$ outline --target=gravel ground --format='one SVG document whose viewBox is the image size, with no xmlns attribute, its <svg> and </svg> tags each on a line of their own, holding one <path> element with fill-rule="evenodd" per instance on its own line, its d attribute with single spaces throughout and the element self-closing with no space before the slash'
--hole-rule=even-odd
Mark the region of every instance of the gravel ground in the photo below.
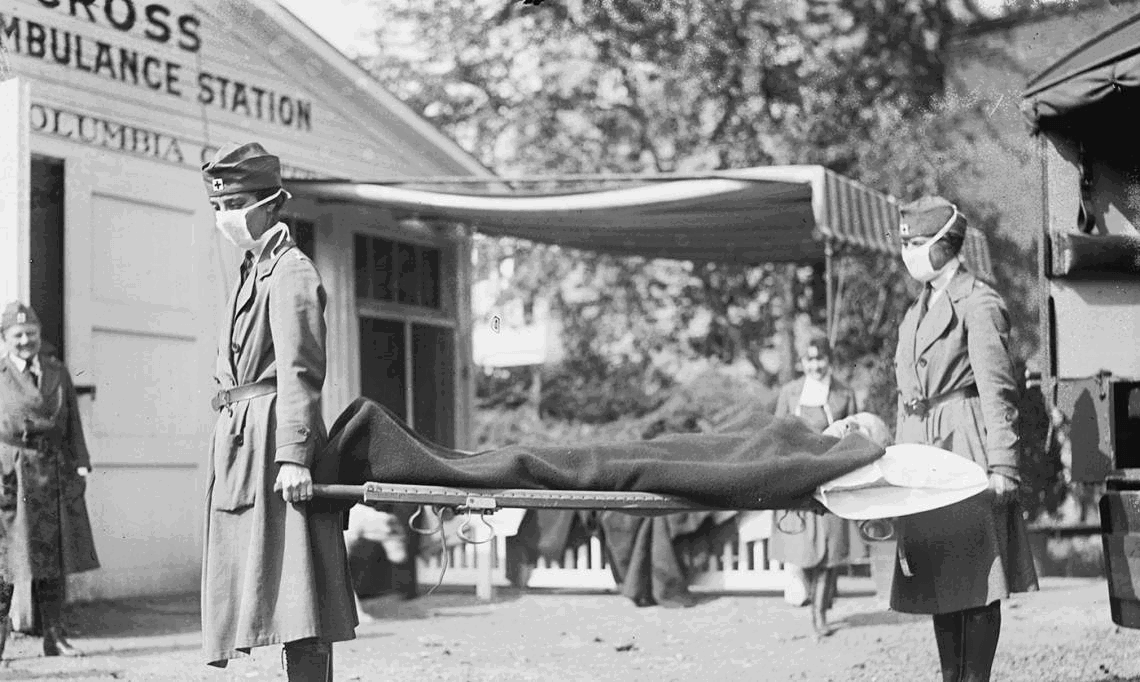
<svg viewBox="0 0 1140 682">
<path fill-rule="evenodd" d="M 930 619 L 891 613 L 880 608 L 869 580 L 843 578 L 832 619 L 840 630 L 819 644 L 811 638 L 808 611 L 787 606 L 778 595 L 718 596 L 687 609 L 637 608 L 619 595 L 521 592 L 501 590 L 494 602 L 479 602 L 471 593 L 444 593 L 408 602 L 390 598 L 372 599 L 365 607 L 377 620 L 362 626 L 355 641 L 337 645 L 337 680 L 449 681 L 466 682 L 531 680 L 636 682 L 768 680 L 903 681 L 938 680 Z M 196 596 L 109 602 L 74 607 L 71 616 L 74 643 L 90 653 L 85 659 L 42 659 L 38 640 L 19 635 L 10 643 L 0 680 L 281 680 L 279 647 L 261 649 L 223 671 L 200 665 Z M 1106 586 L 1102 580 L 1045 579 L 1040 593 L 1017 596 L 1003 607 L 1004 625 L 993 680 L 1038 682 L 1140 680 L 1140 631 L 1118 629 L 1109 618 Z"/>
</svg>

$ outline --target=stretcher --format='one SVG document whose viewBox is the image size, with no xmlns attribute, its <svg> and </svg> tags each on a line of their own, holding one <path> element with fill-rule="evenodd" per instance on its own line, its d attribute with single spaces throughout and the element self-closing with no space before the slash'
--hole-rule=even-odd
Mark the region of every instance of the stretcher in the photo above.
<svg viewBox="0 0 1140 682">
<path fill-rule="evenodd" d="M 730 509 L 699 504 L 678 496 L 646 492 L 637 492 L 525 489 L 489 489 L 370 482 L 360 485 L 314 484 L 314 497 L 348 500 L 365 503 L 399 503 L 420 505 L 419 509 L 408 522 L 414 532 L 427 535 L 437 532 L 441 525 L 436 512 L 428 512 L 437 522 L 428 527 L 417 525 L 416 521 L 427 507 L 447 508 L 458 514 L 464 514 L 468 517 L 457 533 L 460 539 L 473 544 L 487 543 L 493 536 L 493 527 L 486 523 L 486 517 L 503 508 L 581 510 L 615 511 L 647 515 L 707 511 L 724 511 Z M 869 541 L 883 541 L 893 537 L 893 525 L 889 520 L 858 521 L 859 532 Z M 473 514 L 478 514 L 492 535 L 479 541 L 469 534 L 470 522 Z M 806 500 L 801 507 L 785 510 L 790 513 L 803 513 L 822 508 L 811 500 Z M 782 526 L 785 532 L 797 532 Z"/>
</svg>

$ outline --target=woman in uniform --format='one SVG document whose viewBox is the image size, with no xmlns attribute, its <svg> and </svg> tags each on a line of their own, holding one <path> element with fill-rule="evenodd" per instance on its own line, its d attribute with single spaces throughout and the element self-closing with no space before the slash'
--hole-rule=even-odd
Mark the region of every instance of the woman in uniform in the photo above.
<svg viewBox="0 0 1140 682">
<path fill-rule="evenodd" d="M 1019 484 L 1019 444 L 1016 403 L 1017 389 L 1009 347 L 1010 321 L 1003 299 L 991 288 L 962 267 L 959 257 L 968 222 L 954 205 L 942 198 L 927 197 L 902 207 L 900 230 L 903 260 L 910 275 L 925 286 L 921 297 L 904 313 L 894 362 L 899 392 L 896 443 L 928 443 L 968 458 L 989 471 L 990 486 L 986 492 L 949 507 L 905 517 L 899 523 L 899 539 L 891 606 L 896 611 L 932 615 L 944 682 L 988 681 L 1001 627 L 1000 601 L 1011 593 L 1037 589 L 1037 580 L 1023 518 L 1016 497 Z"/>
<path fill-rule="evenodd" d="M 66 575 L 99 568 L 85 502 L 86 476 L 91 467 L 78 410 L 76 391 L 66 368 L 57 360 L 41 352 L 41 327 L 35 312 L 27 305 L 11 302 L 0 315 L 0 335 L 5 343 L 0 361 L 0 575 L 0 657 L 6 642 L 15 581 L 31 580 L 41 620 L 45 656 L 75 656 L 81 654 L 66 640 L 61 620 Z"/>
<path fill-rule="evenodd" d="M 837 567 L 850 563 L 853 543 L 850 523 L 830 513 L 791 515 L 785 512 L 776 512 L 769 546 L 772 559 L 789 565 L 789 580 L 804 580 L 811 603 L 813 629 L 818 637 L 831 635 L 825 616 L 834 597 Z M 783 386 L 778 396 L 775 417 L 797 416 L 822 433 L 832 423 L 857 413 L 854 392 L 831 375 L 829 341 L 822 333 L 814 332 L 806 343 L 800 358 L 804 376 Z"/>
</svg>

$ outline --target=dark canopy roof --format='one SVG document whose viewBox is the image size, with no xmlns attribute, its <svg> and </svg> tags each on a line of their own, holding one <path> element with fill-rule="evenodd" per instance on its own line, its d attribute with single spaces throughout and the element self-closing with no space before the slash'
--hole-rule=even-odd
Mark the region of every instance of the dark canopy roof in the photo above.
<svg viewBox="0 0 1140 682">
<path fill-rule="evenodd" d="M 825 256 L 825 241 L 880 253 L 898 254 L 898 206 L 894 199 L 820 166 L 785 166 L 754 168 L 710 173 L 695 179 L 672 179 L 662 175 L 636 187 L 574 193 L 542 194 L 460 194 L 399 187 L 395 184 L 417 184 L 415 179 L 385 183 L 334 181 L 288 181 L 291 192 L 324 201 L 370 204 L 425 219 L 439 219 L 471 225 L 478 232 L 619 255 L 697 261 L 735 262 L 749 264 L 780 262 L 817 262 Z M 977 274 L 990 279 L 993 267 L 984 236 L 970 229 L 964 248 L 964 258 Z M 590 176 L 593 181 L 604 181 L 606 176 Z"/>
<path fill-rule="evenodd" d="M 898 218 L 894 199 L 819 166 L 787 166 L 744 169 L 712 173 L 693 179 L 671 179 L 657 175 L 639 186 L 574 193 L 540 194 L 456 194 L 378 184 L 317 181 L 289 183 L 294 193 L 330 200 L 377 204 L 422 218 L 460 221 L 487 235 L 515 237 L 581 249 L 625 255 L 684 260 L 734 261 L 747 263 L 809 261 L 823 257 L 826 237 L 851 246 L 886 252 L 894 251 Z"/>
<path fill-rule="evenodd" d="M 1074 112 L 1104 101 L 1115 95 L 1140 87 L 1140 13 L 1108 30 L 1079 47 L 1030 80 L 1023 95 L 1022 110 L 1035 130 L 1048 127 L 1051 123 Z"/>
</svg>

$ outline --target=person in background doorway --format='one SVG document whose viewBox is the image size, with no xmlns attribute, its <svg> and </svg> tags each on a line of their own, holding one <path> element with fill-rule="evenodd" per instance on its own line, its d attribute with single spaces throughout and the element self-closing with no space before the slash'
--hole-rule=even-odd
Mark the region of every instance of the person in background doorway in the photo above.
<svg viewBox="0 0 1140 682">
<path fill-rule="evenodd" d="M 895 361 L 896 380 L 899 392 L 896 443 L 924 443 L 954 452 L 977 463 L 989 472 L 990 490 L 949 507 L 907 516 L 898 521 L 898 548 L 890 607 L 899 612 L 931 614 L 944 682 L 982 682 L 989 680 L 1000 632 L 1000 602 L 1011 593 L 1037 589 L 1037 578 L 1024 521 L 1017 499 L 1019 480 L 1018 387 L 1010 354 L 1010 317 L 999 293 L 963 268 L 959 259 L 968 223 L 957 207 L 940 197 L 927 197 L 902 207 L 900 229 L 902 258 L 911 277 L 924 284 L 923 292 L 907 311 L 900 326 Z"/>
<path fill-rule="evenodd" d="M 802 581 L 811 604 L 813 628 L 818 638 L 832 634 L 826 619 L 836 588 L 836 568 L 850 563 L 853 542 L 850 522 L 829 513 L 792 515 L 777 510 L 769 546 L 771 559 L 788 565 L 789 580 L 793 581 L 790 592 L 795 593 L 795 581 Z M 775 417 L 797 416 L 821 432 L 837 421 L 855 414 L 857 410 L 854 392 L 832 375 L 830 362 L 831 352 L 828 340 L 822 333 L 816 332 L 810 336 L 800 356 L 804 376 L 783 386 L 778 396 Z"/>
<path fill-rule="evenodd" d="M 218 668 L 254 647 L 283 643 L 288 680 L 322 682 L 333 680 L 332 642 L 353 640 L 358 622 L 343 535 L 344 513 L 314 503 L 311 468 L 323 453 L 327 438 L 320 402 L 326 370 L 325 290 L 312 261 L 299 250 L 278 214 L 289 196 L 282 186 L 279 160 L 257 143 L 224 146 L 202 170 L 217 229 L 244 256 L 233 290 L 224 309 L 215 372 L 219 392 L 210 404 L 217 414 L 209 465 L 201 597 L 205 660 Z"/>
<path fill-rule="evenodd" d="M 39 611 L 45 656 L 77 656 L 82 654 L 66 638 L 62 616 L 67 575 L 99 568 L 85 500 L 86 479 L 91 467 L 79 413 L 76 390 L 67 369 L 60 361 L 42 352 L 41 324 L 33 308 L 20 302 L 8 303 L 0 316 L 0 333 L 4 342 L 4 354 L 0 361 L 0 658 L 7 642 L 14 585 L 17 581 L 32 581 L 34 600 Z"/>
</svg>

